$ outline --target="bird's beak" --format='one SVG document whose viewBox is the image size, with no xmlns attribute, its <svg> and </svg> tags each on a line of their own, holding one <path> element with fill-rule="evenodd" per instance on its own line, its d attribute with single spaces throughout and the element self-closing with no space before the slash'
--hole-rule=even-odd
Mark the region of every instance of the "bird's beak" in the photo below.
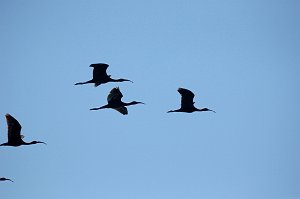
<svg viewBox="0 0 300 199">
<path fill-rule="evenodd" d="M 215 113 L 217 113 L 213 110 L 208 109 L 210 110 L 208 111 L 211 111 Z"/>
<path fill-rule="evenodd" d="M 128 81 L 132 83 L 134 82 L 128 79 L 121 79 L 124 81 Z"/>
<path fill-rule="evenodd" d="M 41 143 L 47 145 L 45 142 L 38 141 L 37 143 Z"/>
</svg>

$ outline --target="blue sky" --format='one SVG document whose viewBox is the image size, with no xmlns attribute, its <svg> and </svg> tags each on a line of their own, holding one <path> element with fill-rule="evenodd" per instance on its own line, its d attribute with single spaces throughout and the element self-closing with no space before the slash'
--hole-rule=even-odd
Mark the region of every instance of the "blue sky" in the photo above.
<svg viewBox="0 0 300 199">
<path fill-rule="evenodd" d="M 255 0 L 251 1 L 218 0 L 206 1 L 63 1 L 14 1 L 1 1 L 0 89 L 2 93 L 0 111 L 0 141 L 7 142 L 7 128 L 4 114 L 9 113 L 18 119 L 23 127 L 24 141 L 38 140 L 47 142 L 46 146 L 40 145 L 0 148 L 1 176 L 13 179 L 16 183 L 2 182 L 0 188 L 0 197 L 8 199 L 19 198 L 37 198 L 50 199 L 54 198 L 159 199 L 217 199 L 221 198 L 228 199 L 293 199 L 300 198 L 299 120 L 300 108 L 299 84 L 300 44 L 299 12 L 300 4 L 297 0 L 280 1 Z M 107 72 L 116 78 L 128 78 L 135 83 L 113 83 L 102 85 L 96 88 L 91 85 L 73 86 L 76 82 L 90 79 L 92 70 L 87 66 L 100 62 L 111 64 Z M 147 104 L 128 107 L 129 115 L 124 116 L 113 110 L 88 111 L 93 107 L 104 105 L 109 91 L 116 86 L 120 87 L 126 101 L 142 101 Z M 180 96 L 177 92 L 178 87 L 188 88 L 195 93 L 195 106 L 214 109 L 216 114 L 210 112 L 188 114 L 180 113 L 166 114 L 168 110 L 179 108 Z"/>
</svg>

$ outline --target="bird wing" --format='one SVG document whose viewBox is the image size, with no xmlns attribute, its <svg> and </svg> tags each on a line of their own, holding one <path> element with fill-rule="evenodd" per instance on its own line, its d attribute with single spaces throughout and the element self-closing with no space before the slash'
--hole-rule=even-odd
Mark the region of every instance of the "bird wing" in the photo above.
<svg viewBox="0 0 300 199">
<path fill-rule="evenodd" d="M 117 103 L 121 102 L 121 98 L 123 97 L 122 93 L 120 91 L 119 87 L 116 87 L 112 89 L 107 97 L 108 104 L 109 103 L 113 103 L 117 102 Z"/>
<path fill-rule="evenodd" d="M 178 91 L 181 95 L 181 107 L 183 108 L 187 108 L 193 106 L 194 102 L 193 103 L 194 93 L 187 89 L 181 88 L 179 88 Z"/>
<path fill-rule="evenodd" d="M 106 72 L 106 71 L 109 66 L 108 64 L 102 63 L 95 63 L 97 64 L 92 64 L 89 66 L 94 68 L 93 71 L 93 79 L 99 79 L 99 78 L 108 76 Z"/>
<path fill-rule="evenodd" d="M 124 115 L 127 115 L 128 113 L 128 111 L 126 107 L 122 106 L 123 107 L 114 108 L 114 109 Z"/>
<path fill-rule="evenodd" d="M 8 142 L 18 140 L 22 139 L 21 138 L 21 133 L 20 135 L 21 129 L 22 128 L 20 124 L 14 117 L 9 114 L 7 114 L 5 115 L 8 127 Z"/>
</svg>

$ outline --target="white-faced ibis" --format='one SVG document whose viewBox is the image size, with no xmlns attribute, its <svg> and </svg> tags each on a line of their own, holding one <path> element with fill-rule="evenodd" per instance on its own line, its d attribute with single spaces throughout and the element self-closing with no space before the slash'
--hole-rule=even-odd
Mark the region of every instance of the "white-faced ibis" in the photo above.
<svg viewBox="0 0 300 199">
<path fill-rule="evenodd" d="M 22 128 L 19 122 L 13 117 L 9 114 L 7 114 L 5 115 L 6 119 L 8 128 L 8 142 L 1 144 L 0 146 L 12 146 L 16 147 L 22 145 L 28 145 L 40 143 L 46 144 L 45 142 L 37 141 L 33 141 L 28 143 L 23 141 L 22 139 L 24 136 L 20 134 Z"/>
<path fill-rule="evenodd" d="M 182 112 L 191 113 L 195 111 L 209 111 L 216 112 L 207 108 L 205 108 L 199 109 L 194 106 L 195 101 L 194 103 L 193 99 L 195 95 L 194 94 L 194 93 L 187 89 L 181 88 L 179 88 L 178 91 L 181 95 L 181 105 L 180 109 L 174 110 L 167 111 L 169 112 L 167 113 L 174 112 Z"/>
<path fill-rule="evenodd" d="M 96 87 L 100 85 L 100 84 L 104 84 L 110 82 L 122 82 L 127 81 L 132 82 L 131 80 L 125 79 L 112 79 L 110 74 L 108 76 L 106 71 L 109 66 L 108 64 L 102 63 L 94 63 L 96 64 L 91 64 L 90 67 L 93 67 L 93 76 L 92 80 L 88 80 L 90 81 L 76 83 L 75 85 L 79 85 L 91 83 L 94 83 L 95 88 Z"/>
<path fill-rule="evenodd" d="M 123 96 L 118 87 L 112 89 L 107 97 L 107 100 L 108 104 L 98 108 L 93 108 L 89 110 L 97 110 L 107 108 L 111 108 L 116 110 L 122 114 L 125 115 L 129 114 L 128 113 L 128 111 L 126 107 L 124 106 L 128 106 L 138 104 L 145 104 L 142 102 L 133 101 L 129 103 L 122 102 L 121 100 Z"/>
<path fill-rule="evenodd" d="M 6 178 L 2 177 L 1 176 L 0 181 L 8 181 L 15 182 L 13 180 Z"/>
</svg>

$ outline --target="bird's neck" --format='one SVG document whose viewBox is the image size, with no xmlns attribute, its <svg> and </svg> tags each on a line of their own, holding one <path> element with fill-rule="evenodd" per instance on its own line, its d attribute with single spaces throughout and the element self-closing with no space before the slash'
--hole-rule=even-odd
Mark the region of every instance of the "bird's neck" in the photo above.
<svg viewBox="0 0 300 199">
<path fill-rule="evenodd" d="M 131 80 L 121 78 L 119 79 L 114 79 L 110 78 L 112 82 L 119 82 L 130 81 L 131 83 Z"/>
<path fill-rule="evenodd" d="M 134 102 L 124 103 L 127 107 L 128 106 L 138 104 L 138 102 L 136 102 L 132 101 Z"/>
<path fill-rule="evenodd" d="M 28 143 L 24 142 L 23 145 L 30 145 L 35 144 L 42 143 L 46 144 L 43 142 L 37 141 L 33 141 Z"/>
<path fill-rule="evenodd" d="M 209 111 L 216 112 L 207 108 L 197 109 L 196 107 L 196 111 L 202 112 L 205 111 Z"/>
<path fill-rule="evenodd" d="M 29 145 L 36 144 L 32 142 L 26 143 L 28 142 L 25 142 L 21 145 Z"/>
<path fill-rule="evenodd" d="M 122 79 L 112 79 L 111 77 L 111 81 L 114 82 L 122 82 Z"/>
</svg>

